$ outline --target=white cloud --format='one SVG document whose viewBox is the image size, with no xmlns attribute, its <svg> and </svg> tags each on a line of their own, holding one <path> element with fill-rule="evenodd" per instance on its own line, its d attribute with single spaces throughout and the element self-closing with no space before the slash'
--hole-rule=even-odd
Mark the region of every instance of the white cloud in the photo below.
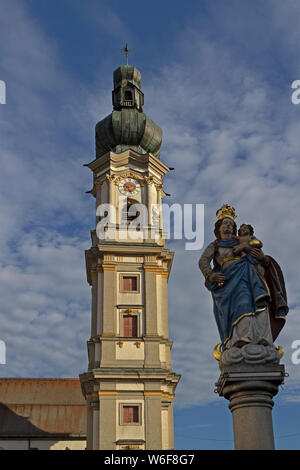
<svg viewBox="0 0 300 470">
<path fill-rule="evenodd" d="M 111 111 L 111 90 L 102 88 L 86 90 L 65 72 L 57 47 L 30 16 L 21 2 L 6 2 L 5 16 L 1 16 L 0 47 L 3 68 L 9 91 L 6 105 L 0 108 L 1 169 L 0 202 L 0 264 L 0 338 L 7 342 L 7 366 L 0 368 L 1 375 L 48 375 L 53 376 L 76 375 L 85 369 L 87 361 L 85 343 L 89 336 L 90 316 L 90 295 L 84 272 L 84 249 L 89 247 L 88 232 L 94 222 L 94 202 L 82 193 L 91 188 L 91 175 L 81 165 L 93 159 L 93 126 Z M 179 52 L 176 63 L 168 63 L 154 76 L 143 76 L 146 113 L 164 129 L 162 160 L 177 170 L 166 177 L 165 189 L 173 195 L 169 202 L 205 203 L 205 244 L 212 240 L 215 211 L 226 201 L 237 207 L 238 223 L 248 222 L 253 225 L 267 252 L 279 261 L 284 271 L 291 308 L 286 328 L 278 340 L 286 349 L 285 362 L 292 378 L 286 380 L 286 390 L 298 388 L 300 369 L 290 363 L 290 345 L 299 332 L 299 256 L 297 248 L 300 167 L 299 162 L 299 109 L 291 104 L 289 91 L 270 81 L 270 71 L 253 67 L 251 54 L 245 57 L 236 42 L 246 21 L 250 29 L 252 22 L 237 12 L 237 27 L 230 31 L 233 19 L 223 13 L 223 33 L 229 35 L 223 44 L 219 37 L 212 40 L 208 33 L 192 27 L 187 28 L 175 39 Z M 197 265 L 200 252 L 184 252 L 182 243 L 168 243 L 176 252 L 169 284 L 169 317 L 170 335 L 174 342 L 172 353 L 174 370 L 182 375 L 175 404 L 182 406 L 204 403 L 216 399 L 213 389 L 219 374 L 218 366 L 212 355 L 213 347 L 219 340 L 212 312 L 212 302 Z M 288 34 L 289 17 L 280 14 L 281 8 L 278 2 L 272 9 L 275 25 L 266 20 L 273 39 L 282 33 L 284 51 L 296 44 L 298 32 L 293 40 Z M 286 72 L 288 82 L 300 78 L 293 75 L 297 69 L 294 61 Z M 253 50 L 256 39 L 252 32 L 247 50 Z M 12 35 L 11 18 L 19 35 Z M 297 23 L 298 7 L 294 6 L 296 14 L 292 24 Z M 263 28 L 264 19 L 260 17 L 259 24 Z"/>
<path fill-rule="evenodd" d="M 168 191 L 173 195 L 172 201 L 205 203 L 206 217 L 206 244 L 213 239 L 213 227 L 215 220 L 215 211 L 224 203 L 232 203 L 238 212 L 238 223 L 250 223 L 255 227 L 257 236 L 263 240 L 265 251 L 276 258 L 281 265 L 285 275 L 289 303 L 293 306 L 288 317 L 286 328 L 276 343 L 286 348 L 285 362 L 293 381 L 286 380 L 286 390 L 293 383 L 299 386 L 300 370 L 291 365 L 289 351 L 292 342 L 298 334 L 300 322 L 297 312 L 300 302 L 298 286 L 300 258 L 295 245 L 300 226 L 297 214 L 300 201 L 299 183 L 300 175 L 298 125 L 296 108 L 292 105 L 284 87 L 274 101 L 274 89 L 268 79 L 263 76 L 262 70 L 256 71 L 225 44 L 222 48 L 218 42 L 209 42 L 200 31 L 184 31 L 179 40 L 184 54 L 172 65 L 168 65 L 155 80 L 145 80 L 146 111 L 164 130 L 165 140 L 162 158 L 168 165 L 175 167 L 176 171 L 166 178 Z M 177 249 L 169 285 L 171 331 L 174 335 L 173 358 L 174 370 L 183 375 L 177 394 L 177 406 L 195 404 L 215 399 L 212 391 L 219 372 L 216 361 L 212 357 L 212 349 L 218 340 L 214 323 L 210 295 L 203 287 L 203 278 L 196 265 L 201 253 L 190 254 Z"/>
</svg>

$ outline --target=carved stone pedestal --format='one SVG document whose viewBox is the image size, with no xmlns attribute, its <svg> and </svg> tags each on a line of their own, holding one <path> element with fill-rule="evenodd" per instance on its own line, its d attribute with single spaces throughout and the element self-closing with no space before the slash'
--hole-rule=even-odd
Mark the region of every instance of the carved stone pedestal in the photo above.
<svg viewBox="0 0 300 470">
<path fill-rule="evenodd" d="M 274 403 L 272 399 L 278 392 L 279 385 L 283 383 L 285 374 L 284 365 L 274 364 L 258 364 L 240 363 L 226 366 L 220 365 L 221 373 L 220 377 L 216 385 L 218 394 L 229 400 L 229 408 L 232 412 L 234 433 L 235 450 L 274 450 L 274 442 L 272 418 L 272 408 Z"/>
</svg>

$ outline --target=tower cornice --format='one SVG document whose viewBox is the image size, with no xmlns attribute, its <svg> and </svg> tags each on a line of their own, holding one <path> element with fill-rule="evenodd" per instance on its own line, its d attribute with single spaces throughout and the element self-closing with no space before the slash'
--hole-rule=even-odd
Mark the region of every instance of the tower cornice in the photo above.
<svg viewBox="0 0 300 470">
<path fill-rule="evenodd" d="M 128 149 L 121 153 L 108 152 L 101 157 L 101 159 L 96 159 L 89 163 L 85 165 L 98 175 L 104 173 L 114 166 L 117 168 L 130 163 L 137 163 L 138 165 L 137 172 L 141 168 L 147 170 L 149 166 L 156 170 L 160 172 L 162 176 L 166 174 L 170 171 L 170 168 L 160 160 L 159 160 L 153 155 L 151 153 L 141 154 L 130 149 Z"/>
<path fill-rule="evenodd" d="M 141 262 L 141 268 L 145 270 L 151 270 L 157 274 L 159 274 L 168 279 L 171 270 L 174 254 L 173 252 L 163 246 L 154 244 L 122 242 L 113 243 L 111 242 L 104 242 L 85 251 L 86 261 L 87 282 L 91 285 L 92 283 L 92 275 L 104 269 L 110 269 L 115 270 L 118 264 L 112 260 L 111 262 L 104 261 L 105 254 L 116 255 L 132 255 L 141 256 L 145 258 L 149 255 L 159 259 L 166 264 L 166 270 L 156 263 L 149 262 L 144 258 Z"/>
</svg>

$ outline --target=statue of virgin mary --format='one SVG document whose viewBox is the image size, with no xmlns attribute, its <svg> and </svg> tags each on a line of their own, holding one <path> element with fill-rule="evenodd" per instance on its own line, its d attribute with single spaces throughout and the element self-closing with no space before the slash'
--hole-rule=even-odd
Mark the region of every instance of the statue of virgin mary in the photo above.
<svg viewBox="0 0 300 470">
<path fill-rule="evenodd" d="M 273 258 L 264 254 L 261 248 L 254 246 L 246 253 L 236 254 L 235 247 L 240 244 L 235 221 L 236 216 L 234 208 L 228 205 L 224 205 L 216 212 L 217 220 L 214 231 L 216 239 L 206 247 L 199 261 L 199 267 L 205 278 L 205 285 L 212 295 L 214 314 L 221 340 L 215 353 L 215 358 L 220 359 L 225 351 L 232 350 L 223 357 L 230 362 L 240 362 L 250 353 L 257 355 L 258 362 L 278 362 L 282 351 L 273 345 L 285 322 L 285 318 L 288 312 L 287 299 L 283 275 L 280 266 Z M 248 345 L 261 346 L 258 348 L 247 348 L 243 348 Z"/>
</svg>

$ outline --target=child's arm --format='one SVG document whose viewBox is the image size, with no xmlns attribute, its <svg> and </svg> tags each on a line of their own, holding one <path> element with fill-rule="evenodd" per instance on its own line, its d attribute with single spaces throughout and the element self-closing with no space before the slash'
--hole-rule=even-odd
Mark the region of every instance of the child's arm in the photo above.
<svg viewBox="0 0 300 470">
<path fill-rule="evenodd" d="M 248 244 L 248 240 L 247 242 L 242 242 L 238 245 L 233 248 L 233 254 L 236 256 L 240 254 L 244 251 L 246 252 L 250 251 L 250 248 Z"/>
</svg>

